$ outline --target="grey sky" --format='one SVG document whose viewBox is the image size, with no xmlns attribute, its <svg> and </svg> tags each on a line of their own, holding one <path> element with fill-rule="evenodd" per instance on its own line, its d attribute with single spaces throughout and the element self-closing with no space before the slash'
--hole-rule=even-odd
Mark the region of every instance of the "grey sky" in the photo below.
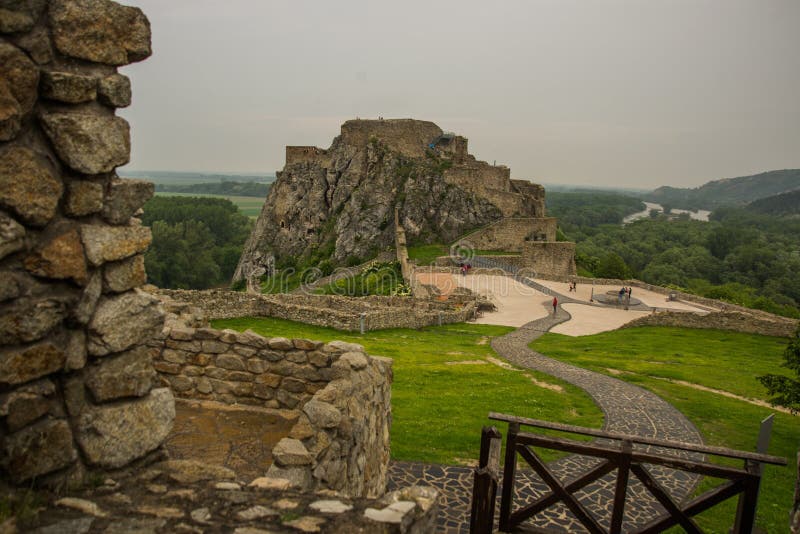
<svg viewBox="0 0 800 534">
<path fill-rule="evenodd" d="M 478 158 L 511 166 L 512 176 L 539 182 L 641 187 L 698 185 L 708 180 L 800 166 L 800 0 L 658 0 L 602 1 L 582 0 L 492 1 L 441 0 L 389 2 L 380 1 L 228 0 L 120 0 L 142 8 L 152 23 L 154 56 L 122 70 L 133 79 L 134 104 L 122 113 L 133 125 L 132 169 L 271 172 L 283 166 L 285 144 L 328 146 L 344 120 L 357 117 L 409 117 L 431 120 L 470 139 L 470 149 Z"/>
</svg>

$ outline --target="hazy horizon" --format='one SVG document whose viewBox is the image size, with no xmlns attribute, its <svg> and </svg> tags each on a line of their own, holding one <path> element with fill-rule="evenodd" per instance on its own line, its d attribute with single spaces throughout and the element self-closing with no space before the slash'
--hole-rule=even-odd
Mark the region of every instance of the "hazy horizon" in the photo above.
<svg viewBox="0 0 800 534">
<path fill-rule="evenodd" d="M 337 2 L 231 0 L 223 5 L 209 0 L 122 0 L 141 7 L 152 23 L 154 56 L 121 70 L 133 79 L 133 106 L 119 112 L 132 123 L 132 170 L 246 174 L 273 173 L 284 166 L 284 145 L 315 145 L 327 149 L 343 121 L 353 118 L 412 118 L 428 120 L 470 139 L 470 152 L 480 159 L 510 166 L 513 177 L 557 185 L 650 189 L 663 185 L 694 188 L 708 181 L 800 166 L 800 33 L 794 28 L 800 17 L 800 1 L 682 0 L 660 3 L 623 0 L 590 3 L 577 0 L 508 1 L 491 5 L 476 1 L 387 4 L 353 0 Z"/>
</svg>

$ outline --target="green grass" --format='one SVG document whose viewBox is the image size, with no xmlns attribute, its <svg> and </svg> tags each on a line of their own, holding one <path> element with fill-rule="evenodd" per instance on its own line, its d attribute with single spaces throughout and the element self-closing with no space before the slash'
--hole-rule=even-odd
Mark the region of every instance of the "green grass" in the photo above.
<svg viewBox="0 0 800 534">
<path fill-rule="evenodd" d="M 186 193 L 168 192 L 156 192 L 156 196 L 172 196 L 195 197 L 203 197 L 226 198 L 235 204 L 243 215 L 253 218 L 256 218 L 260 213 L 265 200 L 264 198 L 241 196 L 231 196 L 207 194 Z"/>
<path fill-rule="evenodd" d="M 495 365 L 449 365 L 445 362 L 480 360 L 497 356 L 488 344 L 490 337 L 504 334 L 514 329 L 499 326 L 459 324 L 425 328 L 420 330 L 396 329 L 376 331 L 361 335 L 271 318 L 241 318 L 213 321 L 214 328 L 250 329 L 262 335 L 304 338 L 326 341 L 337 339 L 362 344 L 369 354 L 393 358 L 394 380 L 392 388 L 392 405 L 393 415 L 391 434 L 392 458 L 399 460 L 454 464 L 477 460 L 482 426 L 491 424 L 486 415 L 493 411 L 584 426 L 601 427 L 603 422 L 602 413 L 585 393 L 574 387 L 543 374 L 528 371 L 508 370 Z M 534 385 L 526 374 L 546 383 L 559 385 L 565 389 L 561 393 Z M 552 459 L 556 455 L 552 453 L 545 458 Z"/>
<path fill-rule="evenodd" d="M 417 265 L 433 265 L 437 257 L 449 255 L 449 250 L 446 245 L 438 244 L 434 244 L 432 245 L 423 245 L 408 247 L 409 259 L 416 261 Z"/>
<path fill-rule="evenodd" d="M 549 333 L 531 344 L 532 348 L 553 358 L 606 374 L 612 374 L 609 369 L 625 372 L 617 377 L 652 391 L 671 403 L 695 424 L 708 444 L 744 450 L 754 450 L 760 422 L 774 410 L 683 385 L 667 382 L 663 378 L 676 379 L 765 401 L 767 393 L 754 376 L 766 373 L 788 374 L 780 365 L 787 339 L 712 330 L 697 330 L 661 327 L 641 327 L 576 338 Z M 796 470 L 796 453 L 800 440 L 800 417 L 776 412 L 769 453 L 789 459 L 789 467 L 767 466 L 762 483 L 758 511 L 758 525 L 768 532 L 786 532 Z M 728 533 L 737 503 L 731 500 L 706 512 L 699 517 L 700 524 L 710 532 Z M 711 489 L 718 481 L 706 479 L 699 490 Z"/>
</svg>

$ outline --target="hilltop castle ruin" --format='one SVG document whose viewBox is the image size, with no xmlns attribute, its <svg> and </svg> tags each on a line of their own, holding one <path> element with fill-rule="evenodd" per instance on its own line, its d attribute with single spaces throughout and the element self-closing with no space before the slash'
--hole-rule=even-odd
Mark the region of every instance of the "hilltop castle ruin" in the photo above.
<svg viewBox="0 0 800 534">
<path fill-rule="evenodd" d="M 468 244 L 476 249 L 518 252 L 532 270 L 550 275 L 571 275 L 575 273 L 574 243 L 556 242 L 556 219 L 545 216 L 545 192 L 543 186 L 524 180 L 511 179 L 510 168 L 481 161 L 468 153 L 468 138 L 445 132 L 432 122 L 409 119 L 347 120 L 328 150 L 310 146 L 286 146 L 286 166 L 279 172 L 239 263 L 234 280 L 246 277 L 248 273 L 269 271 L 275 266 L 308 266 L 331 257 L 340 264 L 351 258 L 368 259 L 394 242 L 393 216 L 395 207 L 410 243 Z"/>
</svg>

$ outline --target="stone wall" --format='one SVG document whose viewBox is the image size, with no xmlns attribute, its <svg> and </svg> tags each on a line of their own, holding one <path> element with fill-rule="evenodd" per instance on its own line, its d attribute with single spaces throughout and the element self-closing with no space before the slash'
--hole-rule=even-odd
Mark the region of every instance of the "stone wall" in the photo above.
<svg viewBox="0 0 800 534">
<path fill-rule="evenodd" d="M 429 144 L 437 139 L 443 132 L 434 122 L 409 119 L 391 119 L 369 120 L 357 119 L 346 121 L 341 127 L 341 134 L 342 140 L 349 144 L 356 146 L 366 145 L 373 138 L 380 140 L 390 149 L 408 157 L 420 158 L 424 157 Z"/>
<path fill-rule="evenodd" d="M 624 328 L 643 326 L 664 326 L 694 328 L 716 329 L 781 337 L 792 337 L 796 329 L 796 324 L 791 322 L 776 321 L 756 317 L 752 315 L 738 312 L 712 312 L 704 315 L 682 312 L 660 311 L 650 315 L 638 318 L 626 324 Z"/>
<path fill-rule="evenodd" d="M 527 241 L 556 241 L 556 218 L 505 218 L 491 224 L 464 236 L 458 240 L 456 244 L 467 246 L 475 250 L 483 250 L 521 252 L 523 247 L 523 243 Z"/>
<path fill-rule="evenodd" d="M 154 193 L 152 183 L 117 178 L 115 168 L 128 162 L 130 149 L 129 125 L 114 111 L 131 103 L 130 79 L 116 72 L 118 67 L 150 56 L 150 26 L 142 11 L 106 0 L 45 0 L 22 2 L 3 2 L 0 11 L 0 270 L 0 464 L 3 479 L 25 484 L 79 482 L 87 471 L 119 468 L 158 449 L 172 427 L 174 404 L 170 389 L 159 387 L 151 362 L 152 350 L 143 344 L 163 329 L 163 312 L 156 298 L 136 289 L 145 282 L 143 253 L 151 241 L 150 231 L 135 218 L 142 204 Z"/>
<path fill-rule="evenodd" d="M 571 276 L 576 274 L 575 255 L 575 244 L 568 242 L 529 242 L 523 243 L 522 256 L 524 266 L 533 270 L 539 276 L 555 275 L 560 276 Z"/>
<path fill-rule="evenodd" d="M 177 397 L 299 411 L 299 418 L 289 435 L 278 443 L 272 451 L 274 461 L 267 476 L 289 480 L 294 487 L 304 490 L 331 489 L 352 497 L 377 497 L 385 491 L 389 457 L 389 433 L 391 417 L 391 360 L 367 356 L 360 345 L 339 342 L 323 343 L 302 339 L 264 338 L 251 332 L 222 331 L 209 328 L 182 328 L 174 326 L 150 343 L 155 368 Z"/>
<path fill-rule="evenodd" d="M 473 316 L 476 304 L 468 303 L 457 307 L 444 303 L 433 302 L 407 297 L 385 297 L 375 296 L 358 298 L 330 295 L 281 294 L 271 295 L 262 295 L 220 290 L 161 290 L 160 293 L 176 300 L 188 303 L 200 309 L 211 319 L 246 317 L 275 317 L 320 326 L 326 326 L 345 331 L 359 331 L 363 313 L 366 330 L 377 330 L 389 328 L 421 328 L 427 326 L 464 322 Z"/>
</svg>

